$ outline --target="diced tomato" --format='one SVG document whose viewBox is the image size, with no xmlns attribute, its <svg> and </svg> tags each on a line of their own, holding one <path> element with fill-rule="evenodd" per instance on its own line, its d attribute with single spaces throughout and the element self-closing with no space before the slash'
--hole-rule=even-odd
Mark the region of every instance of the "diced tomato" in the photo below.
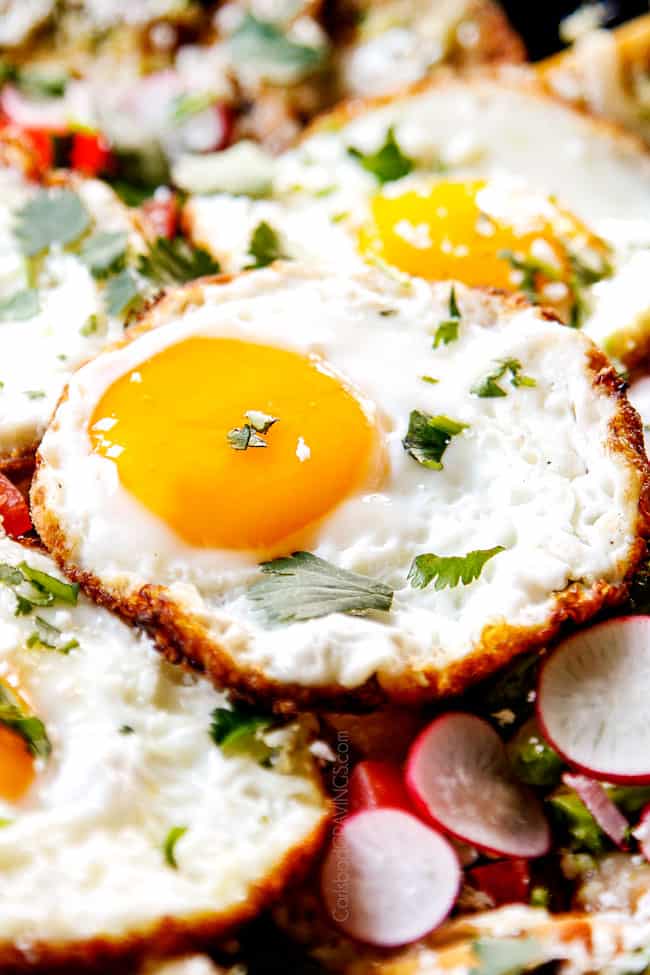
<svg viewBox="0 0 650 975">
<path fill-rule="evenodd" d="M 365 760 L 356 765 L 350 777 L 348 789 L 349 812 L 353 813 L 363 809 L 386 808 L 397 808 L 413 811 L 403 781 L 402 772 L 398 766 L 388 762 Z"/>
<path fill-rule="evenodd" d="M 28 505 L 18 488 L 2 474 L 0 474 L 0 516 L 5 532 L 10 536 L 15 538 L 31 530 L 32 526 Z"/>
<path fill-rule="evenodd" d="M 527 903 L 529 898 L 530 878 L 530 873 L 528 861 L 524 859 L 514 859 L 494 862 L 468 870 L 468 877 L 473 885 L 490 897 L 495 906 L 499 906 L 514 903 Z"/>
<path fill-rule="evenodd" d="M 95 176 L 112 170 L 114 163 L 113 156 L 109 144 L 101 134 L 95 133 L 78 132 L 74 134 L 70 162 L 71 168 L 88 176 Z"/>
<path fill-rule="evenodd" d="M 156 196 L 144 202 L 141 207 L 144 222 L 151 238 L 161 237 L 171 239 L 177 235 L 179 212 L 178 200 L 175 194 L 169 192 L 163 196 Z"/>
</svg>

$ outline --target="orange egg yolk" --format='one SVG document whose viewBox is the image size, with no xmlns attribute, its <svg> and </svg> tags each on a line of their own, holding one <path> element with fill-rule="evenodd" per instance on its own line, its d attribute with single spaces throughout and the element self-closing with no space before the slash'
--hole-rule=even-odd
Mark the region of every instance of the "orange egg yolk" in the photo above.
<svg viewBox="0 0 650 975">
<path fill-rule="evenodd" d="M 35 777 L 35 762 L 24 738 L 10 727 L 0 724 L 0 798 L 10 802 L 16 802 L 24 796 L 30 787 Z M 19 697 L 14 689 L 2 684 L 3 693 L 12 701 L 24 707 L 26 715 L 30 713 L 29 709 L 25 702 Z"/>
<path fill-rule="evenodd" d="M 404 272 L 430 280 L 454 279 L 471 286 L 490 286 L 512 291 L 522 287 L 522 274 L 513 265 L 510 254 L 523 261 L 534 261 L 549 268 L 549 274 L 532 273 L 533 290 L 538 292 L 551 281 L 569 284 L 572 276 L 571 245 L 589 246 L 604 254 L 607 246 L 592 234 L 581 222 L 549 200 L 545 201 L 544 213 L 531 213 L 529 205 L 525 217 L 510 220 L 487 213 L 481 205 L 481 193 L 489 184 L 479 180 L 468 182 L 441 182 L 395 195 L 380 192 L 370 202 L 370 220 L 359 230 L 359 246 L 362 253 L 380 259 Z M 561 289 L 557 296 L 544 294 L 544 302 L 556 306 L 561 315 L 569 312 L 571 301 L 570 291 Z"/>
<path fill-rule="evenodd" d="M 122 485 L 189 545 L 206 548 L 272 550 L 283 542 L 285 549 L 368 478 L 376 458 L 376 430 L 354 393 L 319 360 L 279 348 L 234 339 L 194 337 L 168 347 L 113 383 L 98 402 L 88 426 L 93 449 L 116 464 Z M 258 411 L 278 419 L 265 433 L 257 434 L 266 445 L 236 450 L 228 439 L 229 430 L 245 428 L 247 411 Z"/>
</svg>

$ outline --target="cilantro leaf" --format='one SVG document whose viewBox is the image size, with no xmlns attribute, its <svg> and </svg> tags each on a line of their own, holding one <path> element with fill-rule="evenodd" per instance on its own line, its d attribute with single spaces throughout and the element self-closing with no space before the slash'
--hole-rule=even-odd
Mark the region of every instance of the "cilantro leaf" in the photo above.
<svg viewBox="0 0 650 975">
<path fill-rule="evenodd" d="M 471 975 L 520 975 L 532 965 L 540 964 L 546 959 L 540 943 L 532 938 L 493 938 L 485 937 L 473 942 L 472 949 L 478 960 L 478 964 L 470 969 Z"/>
<path fill-rule="evenodd" d="M 250 410 L 244 414 L 247 418 L 255 431 L 262 434 L 266 434 L 271 427 L 280 419 L 262 411 Z"/>
<path fill-rule="evenodd" d="M 594 818 L 578 795 L 572 791 L 563 788 L 549 797 L 548 802 L 552 813 L 557 825 L 569 836 L 572 850 L 586 850 L 594 854 L 599 854 L 605 851 L 608 845 L 608 840 Z"/>
<path fill-rule="evenodd" d="M 269 445 L 262 437 L 255 433 L 250 424 L 245 424 L 241 427 L 236 427 L 231 429 L 227 434 L 228 441 L 233 449 L 240 451 L 246 450 L 250 448 L 265 448 Z"/>
<path fill-rule="evenodd" d="M 414 170 L 414 161 L 403 153 L 396 139 L 394 127 L 390 126 L 387 131 L 384 143 L 376 152 L 366 154 L 354 147 L 348 147 L 348 154 L 357 160 L 362 167 L 374 176 L 381 185 L 403 178 Z"/>
<path fill-rule="evenodd" d="M 15 615 L 28 615 L 36 607 L 51 606 L 56 599 L 72 605 L 76 604 L 79 588 L 78 584 L 66 583 L 40 570 L 34 569 L 25 562 L 21 562 L 18 566 L 13 566 L 6 563 L 0 563 L 0 584 L 4 584 L 13 589 L 16 600 Z M 29 586 L 29 591 L 18 591 L 25 583 Z"/>
<path fill-rule="evenodd" d="M 450 294 L 448 318 L 442 321 L 436 330 L 433 343 L 433 348 L 436 349 L 442 343 L 446 345 L 458 339 L 458 331 L 461 319 L 460 312 L 456 301 L 455 288 L 452 286 Z"/>
<path fill-rule="evenodd" d="M 272 726 L 272 717 L 258 713 L 245 704 L 235 704 L 228 708 L 217 708 L 212 712 L 209 733 L 215 744 L 219 746 L 226 755 L 246 755 L 261 763 L 266 763 L 271 758 L 273 751 L 258 734 Z"/>
<path fill-rule="evenodd" d="M 564 764 L 562 760 L 546 741 L 540 731 L 534 719 L 525 724 L 508 744 L 507 748 L 510 764 L 517 778 L 528 785 L 554 788 L 559 784 Z"/>
<path fill-rule="evenodd" d="M 83 235 L 90 226 L 90 216 L 79 196 L 70 189 L 55 188 L 40 190 L 18 211 L 14 231 L 22 252 L 29 257 L 42 253 L 56 243 L 63 245 L 71 244 Z"/>
<path fill-rule="evenodd" d="M 138 257 L 138 271 L 143 275 L 159 285 L 164 285 L 188 282 L 207 275 L 218 273 L 221 267 L 206 250 L 196 247 L 181 237 L 170 239 L 159 237 L 150 245 L 147 253 Z"/>
<path fill-rule="evenodd" d="M 37 290 L 33 288 L 29 288 L 15 292 L 12 296 L 0 300 L 0 321 L 22 321 L 32 318 L 40 312 L 40 305 L 39 294 Z"/>
<path fill-rule="evenodd" d="M 482 398 L 506 397 L 507 393 L 498 383 L 509 371 L 511 385 L 515 387 L 536 387 L 536 381 L 532 378 L 521 374 L 522 367 L 520 361 L 513 358 L 498 361 L 497 368 L 482 381 L 471 387 L 471 392 Z"/>
<path fill-rule="evenodd" d="M 573 301 L 570 314 L 569 326 L 576 328 L 581 328 L 590 308 L 584 294 L 584 289 L 591 286 L 612 275 L 612 267 L 605 259 L 599 268 L 588 265 L 575 255 L 570 255 L 572 274 L 569 285 Z"/>
<path fill-rule="evenodd" d="M 108 280 L 104 293 L 104 300 L 107 314 L 114 317 L 125 316 L 136 309 L 144 300 L 139 284 L 132 270 L 127 269 L 120 272 Z"/>
<path fill-rule="evenodd" d="M 247 253 L 253 258 L 252 262 L 246 265 L 246 269 L 254 269 L 266 267 L 275 261 L 286 258 L 278 232 L 265 221 L 261 221 L 253 230 Z"/>
<path fill-rule="evenodd" d="M 165 839 L 163 846 L 163 850 L 166 863 L 174 869 L 178 869 L 178 864 L 175 857 L 175 848 L 178 842 L 188 831 L 188 827 L 184 826 L 175 826 L 170 829 Z"/>
<path fill-rule="evenodd" d="M 479 577 L 485 564 L 492 558 L 505 550 L 503 546 L 496 546 L 490 549 L 469 551 L 465 556 L 439 556 L 434 553 L 421 554 L 414 559 L 408 574 L 408 580 L 412 587 L 420 589 L 426 588 L 435 579 L 434 589 L 438 591 L 448 588 L 454 588 L 460 584 L 468 585 Z"/>
<path fill-rule="evenodd" d="M 304 621 L 337 612 L 358 615 L 374 610 L 389 611 L 392 605 L 393 591 L 386 585 L 363 575 L 344 570 L 310 553 L 299 551 L 288 557 L 276 559 L 262 564 L 260 569 L 268 578 L 253 585 L 248 591 L 248 596 L 266 615 L 269 620 L 280 622 Z"/>
<path fill-rule="evenodd" d="M 64 582 L 53 576 L 40 570 L 35 569 L 22 561 L 17 568 L 21 571 L 24 577 L 35 587 L 42 592 L 50 594 L 54 599 L 58 599 L 62 602 L 72 605 L 76 605 L 78 600 L 79 584 Z"/>
<path fill-rule="evenodd" d="M 115 271 L 122 269 L 125 259 L 128 236 L 126 232 L 117 231 L 113 232 L 105 232 L 101 231 L 94 234 L 86 240 L 81 248 L 79 255 L 80 259 L 87 265 L 94 277 L 102 278 Z"/>
<path fill-rule="evenodd" d="M 300 75 L 312 72 L 320 66 L 323 59 L 324 50 L 294 42 L 282 30 L 274 24 L 257 18 L 248 12 L 228 41 L 233 59 L 241 63 L 251 63 L 258 71 L 265 72 L 274 68 L 287 69 Z"/>
<path fill-rule="evenodd" d="M 453 436 L 458 434 L 469 425 L 451 419 L 443 415 L 431 415 L 414 409 L 410 414 L 408 431 L 402 442 L 404 449 L 419 463 L 432 470 L 442 470 L 443 466 L 441 462 L 442 457 Z"/>
<path fill-rule="evenodd" d="M 24 739 L 31 754 L 36 757 L 47 758 L 51 752 L 51 745 L 42 721 L 34 715 L 27 714 L 19 701 L 5 685 L 0 685 L 0 724 L 14 731 Z"/>
<path fill-rule="evenodd" d="M 67 654 L 73 649 L 79 647 L 79 642 L 75 639 L 71 639 L 66 642 L 63 642 L 61 631 L 40 616 L 35 616 L 36 630 L 27 638 L 27 646 L 31 648 L 51 649 L 63 654 Z"/>
</svg>

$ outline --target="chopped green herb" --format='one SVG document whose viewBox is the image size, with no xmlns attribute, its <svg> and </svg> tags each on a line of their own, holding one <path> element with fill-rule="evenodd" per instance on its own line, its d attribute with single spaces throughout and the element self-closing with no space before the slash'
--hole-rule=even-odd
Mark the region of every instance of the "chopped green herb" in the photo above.
<svg viewBox="0 0 650 975">
<path fill-rule="evenodd" d="M 392 125 L 387 131 L 384 143 L 375 153 L 365 153 L 354 147 L 348 147 L 348 154 L 357 160 L 363 168 L 374 176 L 381 185 L 403 178 L 415 169 L 413 160 L 404 154 L 396 140 L 394 128 Z"/>
<path fill-rule="evenodd" d="M 443 415 L 431 415 L 415 409 L 410 415 L 408 431 L 402 442 L 404 449 L 419 463 L 432 470 L 442 470 L 443 466 L 441 460 L 444 453 L 452 438 L 462 432 L 469 425 L 451 419 Z"/>
<path fill-rule="evenodd" d="M 436 330 L 433 343 L 433 348 L 436 349 L 442 343 L 446 345 L 453 341 L 457 341 L 459 327 L 461 319 L 460 312 L 456 301 L 455 288 L 452 286 L 450 294 L 449 305 L 448 318 L 442 321 Z"/>
<path fill-rule="evenodd" d="M 548 744 L 543 737 L 536 722 L 533 720 L 526 723 L 508 744 L 508 755 L 512 769 L 519 780 L 529 785 L 544 787 L 555 787 L 559 784 L 564 764 L 561 758 Z"/>
<path fill-rule="evenodd" d="M 44 726 L 41 720 L 33 715 L 26 714 L 20 702 L 5 685 L 0 685 L 0 724 L 13 730 L 23 738 L 33 756 L 47 759 L 51 752 L 51 745 Z"/>
<path fill-rule="evenodd" d="M 572 275 L 569 285 L 573 299 L 569 323 L 571 327 L 578 328 L 582 327 L 585 318 L 589 310 L 587 301 L 584 294 L 584 289 L 589 287 L 612 274 L 612 269 L 608 262 L 604 261 L 599 269 L 587 265 L 575 255 L 570 255 Z"/>
<path fill-rule="evenodd" d="M 24 68 L 20 68 L 15 71 L 15 81 L 23 93 L 34 98 L 49 98 L 62 97 L 65 93 L 68 81 L 67 77 L 63 75 L 53 75 Z"/>
<path fill-rule="evenodd" d="M 243 451 L 252 448 L 266 448 L 269 444 L 262 437 L 255 433 L 251 425 L 246 424 L 241 427 L 232 428 L 227 434 L 227 438 L 232 448 L 239 451 Z"/>
<path fill-rule="evenodd" d="M 13 820 L 8 818 L 2 817 L 0 819 L 0 828 L 4 828 L 11 825 L 15 821 Z"/>
<path fill-rule="evenodd" d="M 420 377 L 421 380 L 429 384 L 438 384 L 439 380 L 431 376 L 427 375 L 424 375 Z"/>
<path fill-rule="evenodd" d="M 174 99 L 172 107 L 171 120 L 173 124 L 179 125 L 196 115 L 204 111 L 214 104 L 217 99 L 214 93 L 205 92 L 201 93 L 183 93 Z"/>
<path fill-rule="evenodd" d="M 75 638 L 63 643 L 61 631 L 40 616 L 36 616 L 34 620 L 37 629 L 27 638 L 27 646 L 31 648 L 51 649 L 63 654 L 67 654 L 73 649 L 79 647 L 79 643 Z"/>
<path fill-rule="evenodd" d="M 311 73 L 322 64 L 324 50 L 292 41 L 279 27 L 272 23 L 260 20 L 248 12 L 228 41 L 233 58 L 240 63 L 251 63 L 259 72 L 275 68 L 286 69 L 300 75 Z"/>
<path fill-rule="evenodd" d="M 498 383 L 509 371 L 511 385 L 515 387 L 536 387 L 536 381 L 532 378 L 521 374 L 522 365 L 517 359 L 509 358 L 498 362 L 497 368 L 482 381 L 471 388 L 472 393 L 483 398 L 505 397 L 508 393 Z"/>
<path fill-rule="evenodd" d="M 265 413 L 261 411 L 250 410 L 244 414 L 249 421 L 253 429 L 260 434 L 266 434 L 271 427 L 278 421 L 278 418 Z"/>
<path fill-rule="evenodd" d="M 508 250 L 501 250 L 497 256 L 501 259 L 506 260 L 512 268 L 521 273 L 521 280 L 518 284 L 519 290 L 524 293 L 531 303 L 537 304 L 539 300 L 538 285 L 538 276 L 541 275 L 550 281 L 561 281 L 561 275 L 559 271 L 546 263 L 531 257 L 523 258 Z"/>
<path fill-rule="evenodd" d="M 79 196 L 70 189 L 41 189 L 18 211 L 14 231 L 23 254 L 32 257 L 45 251 L 56 243 L 63 245 L 71 244 L 82 236 L 90 226 L 90 216 Z"/>
<path fill-rule="evenodd" d="M 12 295 L 0 300 L 0 321 L 20 321 L 32 318 L 40 312 L 40 301 L 38 291 L 34 288 L 29 288 L 16 292 Z"/>
<path fill-rule="evenodd" d="M 126 252 L 128 237 L 127 233 L 119 231 L 111 232 L 100 231 L 94 234 L 84 241 L 79 253 L 80 259 L 87 265 L 94 277 L 102 278 L 123 268 Z"/>
<path fill-rule="evenodd" d="M 125 316 L 136 309 L 144 300 L 139 284 L 132 270 L 127 269 L 120 272 L 108 280 L 104 293 L 104 299 L 107 315 L 112 316 Z"/>
<path fill-rule="evenodd" d="M 554 818 L 558 827 L 568 835 L 572 850 L 586 850 L 594 854 L 599 854 L 605 851 L 608 845 L 608 840 L 594 818 L 578 795 L 572 791 L 562 788 L 547 799 Z"/>
<path fill-rule="evenodd" d="M 639 813 L 650 801 L 650 786 L 609 786 L 605 787 L 609 797 L 626 816 L 632 817 Z"/>
<path fill-rule="evenodd" d="M 529 902 L 531 907 L 547 909 L 550 905 L 551 899 L 550 891 L 546 886 L 538 885 L 533 887 L 530 893 Z"/>
<path fill-rule="evenodd" d="M 263 611 L 269 620 L 280 622 L 289 622 L 311 619 L 338 612 L 359 615 L 375 610 L 388 611 L 392 606 L 393 590 L 386 585 L 363 575 L 344 570 L 307 552 L 295 552 L 292 556 L 273 560 L 262 564 L 261 569 L 267 578 L 248 589 L 249 598 Z"/>
<path fill-rule="evenodd" d="M 448 588 L 454 588 L 460 584 L 468 585 L 479 578 L 485 564 L 492 558 L 505 550 L 503 546 L 496 546 L 490 549 L 471 551 L 463 556 L 444 557 L 431 553 L 423 554 L 415 558 L 409 571 L 408 580 L 412 587 L 420 589 L 426 588 L 435 579 L 434 589 L 438 591 Z"/>
<path fill-rule="evenodd" d="M 212 713 L 209 734 L 215 744 L 219 746 L 226 755 L 245 755 L 261 763 L 267 763 L 274 751 L 259 736 L 272 725 L 272 718 L 255 712 L 252 708 L 243 704 L 235 704 L 228 708 L 217 708 Z"/>
<path fill-rule="evenodd" d="M 135 729 L 131 725 L 123 724 L 119 729 L 119 733 L 122 735 L 130 735 L 135 733 Z"/>
<path fill-rule="evenodd" d="M 187 833 L 188 827 L 184 826 L 175 826 L 170 829 L 163 844 L 163 850 L 166 863 L 174 869 L 178 869 L 178 864 L 175 855 L 175 848 L 179 840 Z"/>
<path fill-rule="evenodd" d="M 46 394 L 44 390 L 27 390 L 23 392 L 29 400 L 37 400 L 45 398 Z"/>
<path fill-rule="evenodd" d="M 471 969 L 471 975 L 520 975 L 532 965 L 540 964 L 546 959 L 540 943 L 532 938 L 493 938 L 485 937 L 473 942 L 472 949 L 478 960 L 478 964 Z"/>
<path fill-rule="evenodd" d="M 24 577 L 34 586 L 42 592 L 50 594 L 53 598 L 72 605 L 76 605 L 78 600 L 79 585 L 75 583 L 66 583 L 51 575 L 40 570 L 35 569 L 22 561 L 17 568 L 21 571 Z"/>
<path fill-rule="evenodd" d="M 246 269 L 254 269 L 266 267 L 275 261 L 286 258 L 282 248 L 280 237 L 276 230 L 265 221 L 261 221 L 253 230 L 247 253 L 253 258 L 252 262 L 246 265 Z"/>
<path fill-rule="evenodd" d="M 150 245 L 147 253 L 138 257 L 138 270 L 141 274 L 159 285 L 163 285 L 188 282 L 204 276 L 219 273 L 220 266 L 205 249 L 196 247 L 182 237 L 170 239 L 160 237 Z"/>
<path fill-rule="evenodd" d="M 63 602 L 74 605 L 77 599 L 78 585 L 65 583 L 39 570 L 34 569 L 22 561 L 19 566 L 12 566 L 5 563 L 0 563 L 0 583 L 8 586 L 13 589 L 16 600 L 15 615 L 28 615 L 36 607 L 50 606 L 58 598 Z M 24 584 L 30 585 L 28 593 L 18 592 L 18 587 Z"/>
<path fill-rule="evenodd" d="M 87 321 L 80 329 L 80 334 L 84 337 L 88 337 L 96 333 L 98 328 L 99 320 L 97 314 L 91 314 Z"/>
</svg>

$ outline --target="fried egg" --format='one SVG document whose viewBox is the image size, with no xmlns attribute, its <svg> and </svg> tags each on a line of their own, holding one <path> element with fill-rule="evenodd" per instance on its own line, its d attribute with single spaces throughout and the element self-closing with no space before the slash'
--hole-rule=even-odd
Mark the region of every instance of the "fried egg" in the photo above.
<svg viewBox="0 0 650 975">
<path fill-rule="evenodd" d="M 646 284 L 650 269 L 650 158 L 632 139 L 549 98 L 519 76 L 440 81 L 385 101 L 329 115 L 298 147 L 274 162 L 272 196 L 259 200 L 215 194 L 189 200 L 186 223 L 194 238 L 212 249 L 227 270 L 236 270 L 255 263 L 254 231 L 264 222 L 277 232 L 277 254 L 343 268 L 368 260 L 432 280 L 451 278 L 467 284 L 523 290 L 532 300 L 552 307 L 568 323 L 581 328 L 612 356 L 632 365 L 650 345 L 650 301 Z"/>
<path fill-rule="evenodd" d="M 397 281 L 372 268 L 348 276 L 282 264 L 226 282 L 205 280 L 174 290 L 142 322 L 135 339 L 99 356 L 75 374 L 43 440 L 32 496 L 33 515 L 42 539 L 74 578 L 155 633 L 161 646 L 254 693 L 290 701 L 430 697 L 457 690 L 527 647 L 545 642 L 566 616 L 585 618 L 623 593 L 625 577 L 644 549 L 646 464 L 638 421 L 607 362 L 584 335 L 556 324 L 522 301 L 415 279 Z"/>
<path fill-rule="evenodd" d="M 164 662 L 149 640 L 75 592 L 47 556 L 2 537 L 0 545 L 0 868 L 4 881 L 0 895 L 0 967 L 61 964 L 75 957 L 98 960 L 140 947 L 169 952 L 208 934 L 219 934 L 255 912 L 275 894 L 316 845 L 326 819 L 327 805 L 312 767 L 303 731 L 295 724 L 262 732 L 266 761 L 252 748 L 218 745 L 211 730 L 216 710 L 230 705 L 207 681 Z"/>
<path fill-rule="evenodd" d="M 74 241 L 65 246 L 56 242 L 42 253 L 27 255 L 17 233 L 18 222 L 26 207 L 48 198 L 61 200 L 63 194 L 78 203 L 85 222 L 84 240 L 101 235 L 123 235 L 124 247 L 140 247 L 140 240 L 127 210 L 107 185 L 98 180 L 71 177 L 55 186 L 44 188 L 28 180 L 17 168 L 0 167 L 0 337 L 3 343 L 0 363 L 0 468 L 32 455 L 66 381 L 76 367 L 123 333 L 125 315 L 120 313 L 108 314 L 106 302 L 107 275 L 95 275 L 81 254 L 82 242 Z M 42 209 L 30 217 L 30 233 L 43 227 L 48 218 Z"/>
</svg>

